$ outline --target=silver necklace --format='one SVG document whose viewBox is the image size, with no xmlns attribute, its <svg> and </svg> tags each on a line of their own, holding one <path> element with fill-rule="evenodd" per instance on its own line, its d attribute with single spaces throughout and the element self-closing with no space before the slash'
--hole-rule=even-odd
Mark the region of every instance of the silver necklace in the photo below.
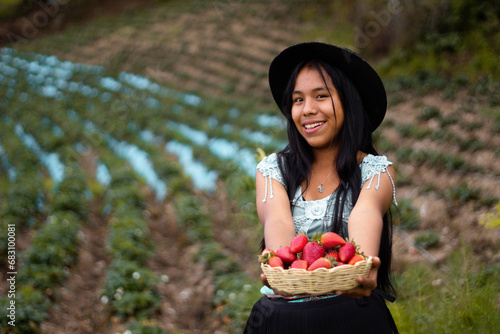
<svg viewBox="0 0 500 334">
<path fill-rule="evenodd" d="M 333 169 L 332 172 L 330 172 L 323 182 L 321 182 L 317 188 L 318 192 L 323 193 L 324 191 L 323 185 L 334 171 Z M 316 173 L 315 172 L 316 178 L 317 176 L 318 181 L 320 180 Z"/>
</svg>

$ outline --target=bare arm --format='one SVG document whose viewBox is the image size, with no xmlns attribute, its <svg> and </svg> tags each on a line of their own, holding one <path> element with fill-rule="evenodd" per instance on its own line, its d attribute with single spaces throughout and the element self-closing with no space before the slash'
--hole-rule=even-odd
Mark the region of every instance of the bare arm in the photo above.
<svg viewBox="0 0 500 334">
<path fill-rule="evenodd" d="M 265 192 L 266 182 L 269 182 L 269 178 L 265 178 L 261 172 L 257 170 L 256 181 L 256 202 L 258 217 L 264 228 L 264 232 L 266 248 L 270 248 L 276 251 L 279 247 L 289 245 L 295 234 L 295 230 L 288 197 L 285 187 L 280 183 L 274 179 L 270 179 L 272 183 L 273 193 L 273 197 L 268 196 L 265 202 L 261 201 L 265 198 Z"/>
<path fill-rule="evenodd" d="M 380 174 L 380 187 L 377 191 L 374 186 L 367 190 L 367 184 L 363 185 L 360 195 L 349 217 L 348 230 L 350 239 L 355 241 L 366 255 L 373 256 L 377 256 L 380 244 L 380 240 L 383 224 L 382 220 L 384 215 L 391 205 L 393 194 L 393 187 L 387 171 Z M 390 165 L 388 169 L 394 180 L 395 173 L 393 168 Z M 375 178 L 374 183 L 377 181 Z M 377 179 L 379 176 L 375 176 Z"/>
<path fill-rule="evenodd" d="M 285 187 L 278 181 L 271 179 L 273 191 L 273 197 L 266 196 L 266 182 L 269 182 L 269 179 L 264 177 L 262 173 L 258 171 L 256 177 L 256 202 L 258 217 L 264 228 L 265 246 L 276 251 L 280 247 L 290 245 L 291 241 L 295 235 L 295 229 L 291 212 L 287 193 Z M 261 279 L 263 284 L 272 288 L 268 282 L 265 275 L 261 273 Z M 274 293 L 284 296 L 291 296 L 290 294 L 280 291 L 274 290 Z M 265 202 L 262 201 L 266 198 Z"/>
<path fill-rule="evenodd" d="M 349 238 L 355 242 L 366 255 L 375 257 L 368 278 L 358 277 L 359 287 L 346 291 L 340 293 L 356 298 L 370 295 L 373 289 L 377 288 L 377 273 L 380 265 L 380 261 L 377 256 L 379 251 L 381 236 L 383 225 L 383 216 L 389 208 L 391 204 L 393 196 L 393 185 L 386 171 L 380 174 L 380 186 L 378 190 L 373 187 L 367 189 L 366 183 L 362 189 L 360 195 L 350 215 L 348 225 Z M 394 179 L 395 177 L 395 171 L 390 165 L 387 170 Z"/>
</svg>

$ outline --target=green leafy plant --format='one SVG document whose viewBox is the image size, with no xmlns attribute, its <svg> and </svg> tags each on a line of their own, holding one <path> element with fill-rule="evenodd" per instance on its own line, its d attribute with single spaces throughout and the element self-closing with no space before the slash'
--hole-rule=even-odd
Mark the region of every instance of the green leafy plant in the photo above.
<svg viewBox="0 0 500 334">
<path fill-rule="evenodd" d="M 444 192 L 444 195 L 447 200 L 450 201 L 451 205 L 457 206 L 458 205 L 462 205 L 469 201 L 474 200 L 478 200 L 480 197 L 480 190 L 469 187 L 465 182 L 461 184 L 456 186 L 448 189 Z"/>
<path fill-rule="evenodd" d="M 124 319 L 132 317 L 143 318 L 151 317 L 158 309 L 160 302 L 160 298 L 156 286 L 159 282 L 159 278 L 154 273 L 147 269 L 142 267 L 136 263 L 131 261 L 115 259 L 107 271 L 103 294 L 112 312 L 119 317 Z"/>
<path fill-rule="evenodd" d="M 418 234 L 416 238 L 415 239 L 415 246 L 425 248 L 423 249 L 428 249 L 435 248 L 439 245 L 440 235 L 439 233 L 432 231 L 425 231 L 423 232 Z"/>
<path fill-rule="evenodd" d="M 14 223 L 19 227 L 24 226 L 33 226 L 35 217 L 40 213 L 41 208 L 38 204 L 41 199 L 41 194 L 40 190 L 43 190 L 40 179 L 36 178 L 34 174 L 33 177 L 29 177 L 16 183 L 16 187 L 9 187 L 7 194 L 7 200 L 2 212 L 2 216 Z"/>
<path fill-rule="evenodd" d="M 167 334 L 169 333 L 165 331 L 159 327 L 153 324 L 150 324 L 146 321 L 145 323 L 136 321 L 133 321 L 128 324 L 127 323 L 127 328 L 131 333 L 129 334 Z"/>
<path fill-rule="evenodd" d="M 45 224 L 36 233 L 28 250 L 22 254 L 23 264 L 19 272 L 18 279 L 20 283 L 33 285 L 34 287 L 44 290 L 61 284 L 68 274 L 67 268 L 77 262 L 78 254 L 78 246 L 80 241 L 78 234 L 80 227 L 80 223 L 75 215 L 68 213 L 59 213 L 56 215 L 50 216 Z"/>
<path fill-rule="evenodd" d="M 494 131 L 499 132 L 500 132 L 500 113 L 497 108 L 493 107 L 489 108 L 484 108 L 480 110 L 480 113 L 486 117 L 491 121 L 491 126 Z"/>
<path fill-rule="evenodd" d="M 500 203 L 498 203 L 496 207 L 495 206 L 496 212 L 492 213 L 488 213 L 485 217 L 480 220 L 481 224 L 488 228 L 496 228 L 500 227 Z"/>
<path fill-rule="evenodd" d="M 17 287 L 16 294 L 14 299 L 5 296 L 0 299 L 0 306 L 3 311 L 3 315 L 0 319 L 0 331 L 3 333 L 21 334 L 28 333 L 40 333 L 40 324 L 49 316 L 48 312 L 50 304 L 49 300 L 44 295 L 40 290 L 35 289 L 31 286 L 24 286 L 26 285 Z M 15 327 L 8 323 L 13 319 L 5 315 L 12 313 L 8 309 L 11 305 L 11 300 L 15 301 L 15 322 L 14 320 Z"/>
<path fill-rule="evenodd" d="M 439 119 L 441 118 L 440 110 L 436 107 L 430 106 L 425 106 L 417 117 L 417 119 L 423 121 L 427 121 L 434 118 Z"/>
<path fill-rule="evenodd" d="M 108 241 L 111 256 L 115 259 L 121 259 L 135 262 L 139 264 L 144 264 L 152 257 L 154 246 L 150 238 L 150 232 L 142 218 L 135 216 L 132 211 L 128 216 L 126 213 L 112 219 L 110 223 L 110 233 Z"/>
<path fill-rule="evenodd" d="M 403 199 L 398 201 L 398 205 L 393 212 L 393 221 L 395 225 L 403 229 L 409 230 L 413 230 L 417 229 L 420 225 L 420 218 L 417 210 L 413 208 L 412 203 L 411 205 L 411 200 L 407 199 Z"/>
</svg>

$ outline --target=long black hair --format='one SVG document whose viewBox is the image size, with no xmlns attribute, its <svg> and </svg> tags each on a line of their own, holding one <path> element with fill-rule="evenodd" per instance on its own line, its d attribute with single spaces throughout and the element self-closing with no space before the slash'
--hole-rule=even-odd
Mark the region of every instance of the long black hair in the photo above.
<svg viewBox="0 0 500 334">
<path fill-rule="evenodd" d="M 282 111 L 287 120 L 288 145 L 278 154 L 278 162 L 290 201 L 291 210 L 293 210 L 295 193 L 304 180 L 306 180 L 306 190 L 314 157 L 313 151 L 307 142 L 299 132 L 293 121 L 291 112 L 292 104 L 292 95 L 297 77 L 300 71 L 306 66 L 314 68 L 320 73 L 327 88 L 328 88 L 325 73 L 330 77 L 341 101 L 344 113 L 344 123 L 338 135 L 339 141 L 338 157 L 332 157 L 332 162 L 336 160 L 336 169 L 340 182 L 335 194 L 333 221 L 331 223 L 332 231 L 342 235 L 342 221 L 344 205 L 349 196 L 351 203 L 355 204 L 359 196 L 362 186 L 361 172 L 357 158 L 358 150 L 368 154 L 378 155 L 373 145 L 371 125 L 358 91 L 353 83 L 342 71 L 331 65 L 320 60 L 308 60 L 298 64 L 292 73 L 285 91 Z M 390 294 L 395 292 L 390 280 L 390 273 L 392 250 L 392 221 L 389 209 L 383 218 L 383 226 L 379 251 L 381 265 L 378 271 L 377 282 L 378 288 Z M 331 90 L 329 96 L 333 96 Z"/>
</svg>

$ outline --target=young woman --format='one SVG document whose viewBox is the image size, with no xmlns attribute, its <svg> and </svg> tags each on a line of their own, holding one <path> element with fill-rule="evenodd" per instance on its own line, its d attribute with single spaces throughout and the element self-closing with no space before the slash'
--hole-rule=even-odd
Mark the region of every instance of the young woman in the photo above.
<svg viewBox="0 0 500 334">
<path fill-rule="evenodd" d="M 291 46 L 280 53 L 272 62 L 269 71 L 271 93 L 287 121 L 288 145 L 280 152 L 265 157 L 257 166 L 256 187 L 258 216 L 264 228 L 264 247 L 276 250 L 281 246 L 289 245 L 295 235 L 303 231 L 310 237 L 317 232 L 333 231 L 356 242 L 365 254 L 374 257 L 372 268 L 367 278 L 358 276 L 359 286 L 348 291 L 336 291 L 320 296 L 292 296 L 272 290 L 263 274 L 263 296 L 253 307 L 244 333 L 335 333 L 342 330 L 347 333 L 387 333 L 398 332 L 383 298 L 393 301 L 393 289 L 389 279 L 392 239 L 392 228 L 388 209 L 395 199 L 394 170 L 385 156 L 379 156 L 372 145 L 372 133 L 380 124 L 385 116 L 387 105 L 386 93 L 382 81 L 370 65 L 351 50 L 323 43 L 310 42 Z"/>
</svg>

